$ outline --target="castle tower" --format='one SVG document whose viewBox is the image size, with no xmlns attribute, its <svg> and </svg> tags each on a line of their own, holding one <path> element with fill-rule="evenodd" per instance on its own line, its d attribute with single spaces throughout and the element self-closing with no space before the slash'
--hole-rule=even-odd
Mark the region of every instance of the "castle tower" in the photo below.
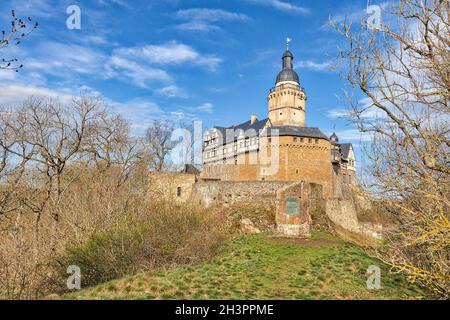
<svg viewBox="0 0 450 320">
<path fill-rule="evenodd" d="M 269 118 L 273 126 L 295 126 L 306 127 L 306 95 L 302 87 L 300 87 L 299 77 L 293 68 L 293 54 L 287 49 L 282 56 L 282 69 L 277 77 L 275 87 L 270 90 L 268 97 Z"/>
</svg>

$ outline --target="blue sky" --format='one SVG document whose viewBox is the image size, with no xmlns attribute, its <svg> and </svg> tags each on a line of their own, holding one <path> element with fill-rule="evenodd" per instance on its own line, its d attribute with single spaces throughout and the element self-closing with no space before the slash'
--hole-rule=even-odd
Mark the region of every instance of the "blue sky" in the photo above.
<svg viewBox="0 0 450 320">
<path fill-rule="evenodd" d="M 248 120 L 252 112 L 263 118 L 267 116 L 267 95 L 281 66 L 281 56 L 284 50 L 286 37 L 292 38 L 291 49 L 295 56 L 294 64 L 308 97 L 307 108 L 307 125 L 321 128 L 328 135 L 335 129 L 342 139 L 358 144 L 361 135 L 345 120 L 337 118 L 346 106 L 345 101 L 338 99 L 345 85 L 338 72 L 329 70 L 342 39 L 328 26 L 329 16 L 336 20 L 347 17 L 357 22 L 365 17 L 367 0 L 330 1 L 320 0 L 169 0 L 151 1 L 99 0 L 91 1 L 33 0 L 2 0 L 0 4 L 0 26 L 7 28 L 10 9 L 15 9 L 18 16 L 30 16 L 39 22 L 40 28 L 32 34 L 18 47 L 0 51 L 1 58 L 18 57 L 25 67 L 18 73 L 0 72 L 0 104 L 18 104 L 30 95 L 44 95 L 65 100 L 85 89 L 102 96 L 114 112 L 119 112 L 132 123 L 135 133 L 140 134 L 152 119 L 162 117 L 186 121 L 199 118 L 207 128 L 213 125 L 227 126 Z M 66 26 L 66 8 L 74 3 L 81 8 L 81 30 L 69 30 Z"/>
</svg>

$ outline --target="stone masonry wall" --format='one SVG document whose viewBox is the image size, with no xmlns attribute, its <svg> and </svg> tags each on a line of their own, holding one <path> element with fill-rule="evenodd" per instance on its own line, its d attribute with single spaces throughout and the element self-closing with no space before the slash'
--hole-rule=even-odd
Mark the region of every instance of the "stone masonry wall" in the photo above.
<svg viewBox="0 0 450 320">
<path fill-rule="evenodd" d="M 240 182 L 234 181 L 202 181 L 193 185 L 192 194 L 192 201 L 196 201 L 197 203 L 205 206 L 220 205 L 226 206 L 238 204 L 260 204 L 263 206 L 275 206 L 276 198 L 276 191 L 290 184 L 289 182 L 263 181 L 244 181 Z"/>
<path fill-rule="evenodd" d="M 325 200 L 325 210 L 328 217 L 332 223 L 336 232 L 343 238 L 347 240 L 356 242 L 360 244 L 368 244 L 373 243 L 373 240 L 382 240 L 382 226 L 380 225 L 369 223 L 362 223 L 358 221 L 357 213 L 355 203 L 353 199 L 342 199 L 334 198 Z"/>
<path fill-rule="evenodd" d="M 197 179 L 195 174 L 156 173 L 149 174 L 149 183 L 148 196 L 150 201 L 164 200 L 170 202 L 181 203 L 185 203 L 191 200 L 192 196 L 192 188 L 195 184 Z"/>
</svg>

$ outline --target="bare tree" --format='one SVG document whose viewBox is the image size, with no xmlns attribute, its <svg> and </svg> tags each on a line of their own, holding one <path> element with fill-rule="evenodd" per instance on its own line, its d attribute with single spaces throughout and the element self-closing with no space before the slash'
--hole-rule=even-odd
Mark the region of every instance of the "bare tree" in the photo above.
<svg viewBox="0 0 450 320">
<path fill-rule="evenodd" d="M 172 140 L 172 135 L 175 129 L 173 124 L 166 120 L 156 120 L 146 129 L 146 142 L 148 145 L 151 158 L 151 165 L 154 170 L 158 172 L 162 172 L 166 168 L 167 164 L 167 157 L 176 144 L 176 142 Z"/>
<path fill-rule="evenodd" d="M 23 190 L 20 186 L 23 181 L 27 164 L 35 153 L 36 149 L 23 142 L 22 138 L 25 133 L 24 117 L 17 116 L 16 111 L 11 108 L 4 108 L 0 110 L 0 181 L 1 185 L 0 202 L 0 220 L 7 217 L 11 213 L 17 210 L 21 202 L 16 200 L 23 197 Z M 19 158 L 14 156 L 20 154 Z"/>
<path fill-rule="evenodd" d="M 113 167 L 118 168 L 119 172 L 117 183 L 118 187 L 128 179 L 137 163 L 143 161 L 148 161 L 148 156 L 145 149 L 145 144 L 141 137 L 133 137 L 130 133 L 130 126 L 128 122 L 119 115 L 111 115 L 106 112 L 102 112 L 97 118 L 95 123 L 85 145 L 85 150 L 90 158 L 100 170 L 107 170 Z"/>
<path fill-rule="evenodd" d="M 55 250 L 57 236 L 60 219 L 60 202 L 67 187 L 63 182 L 63 174 L 69 162 L 80 156 L 80 152 L 95 118 L 97 110 L 100 106 L 100 101 L 86 97 L 74 99 L 70 110 L 55 101 L 48 101 L 41 99 L 30 99 L 20 109 L 15 111 L 22 124 L 23 131 L 13 123 L 4 126 L 14 128 L 19 134 L 15 145 L 2 145 L 5 151 L 25 161 L 33 161 L 41 173 L 45 174 L 44 186 L 37 186 L 46 196 L 38 198 L 37 204 L 26 200 L 26 204 L 36 213 L 36 232 L 38 235 L 40 222 L 45 209 L 49 206 L 53 226 L 51 248 Z M 29 149 L 34 151 L 24 154 L 23 149 Z M 23 147 L 19 150 L 15 147 L 18 143 Z"/>
<path fill-rule="evenodd" d="M 0 49 L 19 45 L 23 39 L 36 29 L 38 28 L 38 22 L 33 22 L 33 20 L 29 17 L 25 20 L 17 17 L 15 12 L 13 9 L 11 12 L 11 27 L 9 31 L 3 30 L 1 31 L 0 44 Z M 18 63 L 18 58 L 0 58 L 0 70 L 12 70 L 17 71 L 24 66 Z"/>
<path fill-rule="evenodd" d="M 388 208 L 400 221 L 399 227 L 387 236 L 390 247 L 388 252 L 380 253 L 380 257 L 398 271 L 407 273 L 412 279 L 420 281 L 436 293 L 448 299 L 450 290 L 450 224 L 449 220 L 450 194 L 450 27 L 449 19 L 450 11 L 448 0 L 401 0 L 397 5 L 393 4 L 383 12 L 383 23 L 379 26 L 366 26 L 357 30 L 349 22 L 334 26 L 348 42 L 348 47 L 340 52 L 340 61 L 348 71 L 346 78 L 355 91 L 348 95 L 352 107 L 351 116 L 361 132 L 372 134 L 373 142 L 367 153 L 373 164 L 373 174 L 376 179 L 375 187 L 383 195 Z M 363 100 L 355 98 L 360 91 L 366 96 Z"/>
</svg>

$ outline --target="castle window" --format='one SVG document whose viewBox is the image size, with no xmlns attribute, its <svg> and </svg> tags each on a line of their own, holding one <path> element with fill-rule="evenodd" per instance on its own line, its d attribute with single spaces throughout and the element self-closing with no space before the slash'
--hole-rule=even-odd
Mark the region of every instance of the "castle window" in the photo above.
<svg viewBox="0 0 450 320">
<path fill-rule="evenodd" d="M 309 144 L 313 143 L 312 142 L 312 138 L 309 138 L 308 141 Z"/>
<path fill-rule="evenodd" d="M 318 144 L 319 143 L 319 139 L 317 137 L 315 140 L 315 144 Z"/>
<path fill-rule="evenodd" d="M 181 187 L 177 187 L 177 197 L 181 197 L 182 189 Z"/>
<path fill-rule="evenodd" d="M 272 141 L 272 139 L 270 138 L 268 138 L 268 142 L 271 143 Z"/>
<path fill-rule="evenodd" d="M 297 169 L 295 170 L 296 174 L 299 174 L 299 169 Z"/>
<path fill-rule="evenodd" d="M 293 139 L 294 144 L 296 141 L 297 143 L 297 138 L 295 136 Z"/>
<path fill-rule="evenodd" d="M 302 143 L 304 143 L 304 138 L 301 138 L 300 141 Z"/>
</svg>

